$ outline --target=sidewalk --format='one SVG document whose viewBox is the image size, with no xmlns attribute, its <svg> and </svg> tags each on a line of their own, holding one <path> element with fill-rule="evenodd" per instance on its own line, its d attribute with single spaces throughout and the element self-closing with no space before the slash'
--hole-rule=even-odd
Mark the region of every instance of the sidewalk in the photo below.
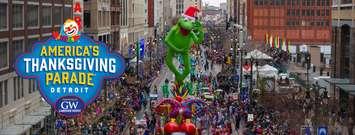
<svg viewBox="0 0 355 135">
<path fill-rule="evenodd" d="M 309 69 L 309 82 L 310 86 L 316 82 L 322 87 L 324 87 L 328 89 L 328 95 L 334 95 L 331 93 L 329 93 L 333 91 L 329 91 L 330 86 L 329 83 L 328 83 L 322 79 L 314 79 L 320 77 L 320 75 L 319 71 L 313 72 L 313 70 L 311 69 Z M 299 77 L 306 82 L 307 80 L 307 69 L 303 67 L 300 64 L 296 63 L 290 63 L 287 68 L 289 72 L 300 73 L 300 75 Z"/>
<path fill-rule="evenodd" d="M 309 71 L 309 79 L 310 85 L 314 84 L 316 81 L 322 87 L 323 87 L 327 88 L 328 92 L 328 96 L 332 96 L 334 95 L 334 91 L 330 89 L 330 84 L 325 81 L 322 79 L 314 79 L 320 77 L 319 71 L 317 72 L 313 72 L 313 71 L 311 68 Z M 301 73 L 300 78 L 305 81 L 307 80 L 307 74 L 306 76 L 307 69 L 303 67 L 299 64 L 295 63 L 290 63 L 288 66 L 289 72 L 292 72 Z M 328 131 L 330 134 L 335 133 L 336 130 L 340 131 L 342 135 L 347 135 L 348 133 L 348 129 L 345 125 L 341 125 L 341 124 L 337 122 L 337 124 L 331 125 L 327 125 L 328 127 Z M 353 130 L 354 134 L 355 129 L 353 129 L 354 131 Z"/>
</svg>

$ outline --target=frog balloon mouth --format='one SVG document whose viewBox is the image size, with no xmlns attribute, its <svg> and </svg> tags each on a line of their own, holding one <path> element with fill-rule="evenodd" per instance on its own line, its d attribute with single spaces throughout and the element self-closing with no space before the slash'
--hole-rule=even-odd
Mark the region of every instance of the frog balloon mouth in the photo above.
<svg viewBox="0 0 355 135">
<path fill-rule="evenodd" d="M 180 27 L 180 31 L 183 36 L 187 36 L 189 33 L 191 31 L 182 27 Z"/>
</svg>

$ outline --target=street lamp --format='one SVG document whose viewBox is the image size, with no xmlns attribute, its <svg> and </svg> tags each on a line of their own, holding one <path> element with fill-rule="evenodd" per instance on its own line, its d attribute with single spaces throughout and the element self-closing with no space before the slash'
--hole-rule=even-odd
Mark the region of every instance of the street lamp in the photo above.
<svg viewBox="0 0 355 135">
<path fill-rule="evenodd" d="M 231 43 L 232 42 L 234 46 L 233 47 L 233 71 L 234 69 L 233 73 L 236 74 L 237 68 L 237 43 L 238 39 L 237 38 L 233 36 L 231 39 Z"/>
<path fill-rule="evenodd" d="M 309 89 L 309 72 L 310 66 L 311 56 L 309 52 L 308 51 L 305 55 L 306 64 L 307 68 L 307 74 L 306 72 L 307 76 L 307 89 Z"/>
<path fill-rule="evenodd" d="M 136 46 L 136 73 L 137 77 L 136 75 L 137 79 L 138 81 L 139 79 L 139 61 L 140 57 L 139 59 L 140 55 L 140 50 L 141 52 L 140 46 L 138 41 L 135 42 Z"/>
<path fill-rule="evenodd" d="M 239 69 L 240 69 L 239 76 L 239 85 L 240 91 L 242 87 L 243 73 L 242 69 L 243 61 L 242 55 L 243 57 L 244 50 L 240 48 L 238 48 L 238 50 L 236 51 L 238 51 L 240 56 L 240 60 Z"/>
</svg>

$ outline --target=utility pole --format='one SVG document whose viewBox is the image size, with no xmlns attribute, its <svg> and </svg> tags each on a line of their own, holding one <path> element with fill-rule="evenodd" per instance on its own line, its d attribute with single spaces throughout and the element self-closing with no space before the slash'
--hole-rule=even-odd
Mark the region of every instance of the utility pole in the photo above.
<svg viewBox="0 0 355 135">
<path fill-rule="evenodd" d="M 307 69 L 307 73 L 306 71 L 307 77 L 307 90 L 309 90 L 309 83 L 310 85 L 309 78 L 309 73 L 310 65 L 311 57 L 308 51 L 306 54 L 306 58 L 305 56 L 306 60 L 307 64 L 306 63 Z"/>
<path fill-rule="evenodd" d="M 242 87 L 243 73 L 242 69 L 243 65 L 242 67 L 243 63 L 243 58 L 242 57 L 244 52 L 243 51 L 241 47 L 237 49 L 240 49 L 238 50 L 239 52 L 240 58 L 239 71 L 240 69 L 239 74 L 239 86 L 241 92 Z"/>
<path fill-rule="evenodd" d="M 139 79 L 139 61 L 140 57 L 139 59 L 140 55 L 139 57 L 140 53 L 139 55 L 140 51 L 140 48 L 138 40 L 136 43 L 136 54 L 137 52 L 136 57 L 136 73 L 137 77 L 136 75 L 137 79 L 138 81 Z"/>
<path fill-rule="evenodd" d="M 237 38 L 236 37 L 237 33 L 235 33 L 236 26 L 235 28 L 234 26 L 233 33 L 234 33 L 233 36 L 233 40 L 232 40 L 234 45 L 233 49 L 234 53 L 233 57 L 235 58 L 233 58 L 234 62 L 233 60 L 234 64 L 234 68 L 233 69 L 234 71 L 233 72 L 235 76 L 237 72 Z"/>
</svg>

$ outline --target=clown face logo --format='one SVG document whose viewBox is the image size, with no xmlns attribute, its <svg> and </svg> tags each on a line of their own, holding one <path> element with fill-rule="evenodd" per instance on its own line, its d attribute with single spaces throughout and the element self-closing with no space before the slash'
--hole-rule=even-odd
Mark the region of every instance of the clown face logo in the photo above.
<svg viewBox="0 0 355 135">
<path fill-rule="evenodd" d="M 68 36 L 74 36 L 78 34 L 79 29 L 78 25 L 75 21 L 71 20 L 67 20 L 64 24 L 63 29 L 64 33 Z"/>
</svg>

